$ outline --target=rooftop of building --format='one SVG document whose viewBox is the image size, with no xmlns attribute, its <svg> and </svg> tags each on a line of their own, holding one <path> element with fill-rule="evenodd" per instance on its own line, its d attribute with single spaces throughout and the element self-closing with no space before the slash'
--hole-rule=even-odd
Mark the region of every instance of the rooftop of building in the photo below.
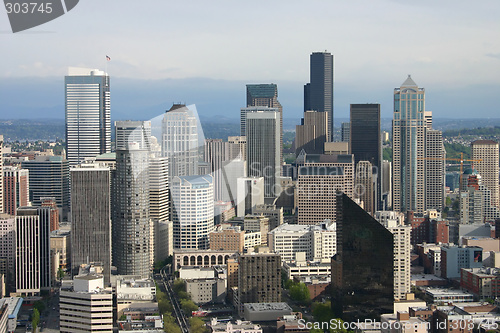
<svg viewBox="0 0 500 333">
<path fill-rule="evenodd" d="M 5 297 L 1 299 L 0 300 L 0 308 L 3 304 L 7 304 L 8 308 L 8 317 L 9 319 L 13 319 L 17 317 L 23 303 L 24 298 L 18 297 Z"/>
<path fill-rule="evenodd" d="M 432 274 L 414 274 L 412 275 L 411 276 L 411 281 L 446 281 L 446 279 L 442 278 Z"/>
<path fill-rule="evenodd" d="M 208 175 L 193 175 L 191 176 L 176 176 L 176 178 L 180 178 L 180 180 L 184 182 L 184 181 L 189 183 L 193 185 L 206 185 L 212 183 L 212 176 Z"/>
<path fill-rule="evenodd" d="M 233 327 L 231 328 L 243 331 L 249 330 L 261 328 L 259 327 L 261 326 L 250 321 L 244 321 L 238 320 L 235 322 L 224 321 L 224 322 L 216 320 L 218 319 L 213 317 L 209 325 L 214 333 L 223 332 L 227 332 L 228 330 L 227 331 L 228 326 Z"/>
<path fill-rule="evenodd" d="M 406 80 L 402 83 L 401 87 L 418 87 L 418 86 L 411 77 L 411 76 L 409 73 L 408 76 Z"/>
<path fill-rule="evenodd" d="M 127 306 L 128 307 L 123 310 L 125 312 L 132 311 L 136 312 L 137 311 L 143 311 L 145 312 L 153 310 L 158 310 L 158 303 L 156 302 L 145 302 L 143 303 L 132 303 Z"/>
<path fill-rule="evenodd" d="M 434 288 L 425 288 L 426 293 L 435 296 L 439 295 L 442 296 L 468 296 L 473 297 L 473 294 L 457 289 Z"/>
<path fill-rule="evenodd" d="M 471 141 L 471 145 L 498 145 L 498 142 L 491 140 L 476 140 L 472 142 Z"/>
<path fill-rule="evenodd" d="M 281 225 L 270 231 L 270 233 L 274 234 L 279 233 L 296 233 L 312 231 L 336 231 L 336 223 L 330 220 L 326 220 L 325 222 L 320 223 L 316 225 L 303 225 L 291 224 L 285 223 Z"/>
<path fill-rule="evenodd" d="M 283 302 L 278 302 L 280 303 L 245 303 L 243 307 L 248 308 L 249 311 L 257 312 L 278 311 L 292 311 L 292 309 L 287 303 Z"/>
<path fill-rule="evenodd" d="M 247 92 L 254 98 L 272 98 L 276 96 L 277 96 L 277 85 L 273 83 L 269 84 L 248 84 L 246 85 L 247 89 Z"/>
<path fill-rule="evenodd" d="M 304 262 L 284 262 L 283 265 L 285 268 L 286 266 L 291 268 L 298 267 L 331 267 L 331 263 L 329 262 L 311 262 L 308 261 Z"/>
</svg>

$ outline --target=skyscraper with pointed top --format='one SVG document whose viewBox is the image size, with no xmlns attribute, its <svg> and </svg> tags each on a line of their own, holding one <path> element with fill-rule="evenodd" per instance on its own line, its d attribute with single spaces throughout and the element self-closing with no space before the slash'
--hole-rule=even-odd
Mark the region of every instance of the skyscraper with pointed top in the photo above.
<svg viewBox="0 0 500 333">
<path fill-rule="evenodd" d="M 402 212 L 410 211 L 421 212 L 425 211 L 425 141 L 426 131 L 425 108 L 425 89 L 418 86 L 413 80 L 409 74 L 408 77 L 399 88 L 394 89 L 393 139 L 393 209 Z"/>
</svg>

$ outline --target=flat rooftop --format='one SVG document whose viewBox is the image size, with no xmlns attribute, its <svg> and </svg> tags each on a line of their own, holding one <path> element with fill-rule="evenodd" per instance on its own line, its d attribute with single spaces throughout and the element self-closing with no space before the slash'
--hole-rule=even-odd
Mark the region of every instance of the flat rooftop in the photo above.
<svg viewBox="0 0 500 333">
<path fill-rule="evenodd" d="M 292 311 L 292 309 L 287 303 L 281 302 L 279 303 L 246 303 L 245 302 L 244 307 L 248 308 L 251 311 L 257 312 L 276 311 Z"/>
</svg>

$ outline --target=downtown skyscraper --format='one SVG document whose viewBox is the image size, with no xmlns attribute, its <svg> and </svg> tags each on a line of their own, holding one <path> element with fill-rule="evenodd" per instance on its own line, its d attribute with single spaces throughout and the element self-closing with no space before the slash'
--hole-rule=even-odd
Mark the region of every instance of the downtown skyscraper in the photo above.
<svg viewBox="0 0 500 333">
<path fill-rule="evenodd" d="M 70 68 L 66 77 L 65 75 L 65 108 L 66 130 L 66 144 L 67 158 L 71 166 L 80 164 L 85 158 L 92 157 L 105 153 L 111 152 L 110 96 L 110 80 L 108 75 L 104 72 L 96 69 Z"/>
<path fill-rule="evenodd" d="M 328 113 L 328 132 L 327 141 L 333 141 L 333 134 L 334 124 L 333 120 L 334 96 L 334 58 L 332 54 L 326 51 L 324 52 L 315 52 L 310 55 L 310 82 L 304 86 L 304 111 L 311 110 Z"/>
<path fill-rule="evenodd" d="M 399 88 L 394 89 L 393 141 L 393 210 L 403 212 L 410 211 L 421 212 L 425 211 L 425 146 L 426 124 L 424 117 L 425 113 L 425 88 L 419 88 L 409 75 L 408 77 Z"/>
<path fill-rule="evenodd" d="M 126 275 L 139 275 L 143 277 L 149 276 L 151 267 L 151 224 L 149 208 L 150 193 L 149 180 L 149 162 L 151 127 L 151 122 L 133 121 L 118 121 L 115 123 L 117 140 L 116 153 L 116 171 L 113 178 L 112 194 L 112 251 L 113 263 L 117 268 L 119 274 Z"/>
</svg>

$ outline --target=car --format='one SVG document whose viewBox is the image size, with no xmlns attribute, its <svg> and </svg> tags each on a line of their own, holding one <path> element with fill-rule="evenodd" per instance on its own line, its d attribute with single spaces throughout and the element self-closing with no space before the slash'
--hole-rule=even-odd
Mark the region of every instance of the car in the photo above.
<svg viewBox="0 0 500 333">
<path fill-rule="evenodd" d="M 52 307 L 52 310 L 56 310 L 56 308 L 54 307 Z"/>
</svg>

